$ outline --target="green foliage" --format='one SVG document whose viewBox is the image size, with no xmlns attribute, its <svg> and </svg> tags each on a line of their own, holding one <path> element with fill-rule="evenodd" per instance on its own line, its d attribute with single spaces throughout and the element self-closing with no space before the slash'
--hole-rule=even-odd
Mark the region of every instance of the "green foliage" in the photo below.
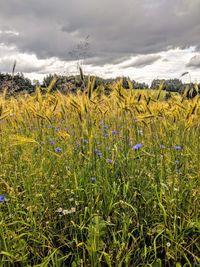
<svg viewBox="0 0 200 267">
<path fill-rule="evenodd" d="M 0 73 L 0 90 L 1 92 L 5 90 L 6 90 L 8 95 L 15 95 L 19 93 L 31 93 L 34 91 L 34 87 L 31 83 L 31 81 L 23 76 L 23 74 L 16 74 L 15 76 L 13 71 L 13 75 L 8 74 L 4 74 Z"/>
<path fill-rule="evenodd" d="M 89 78 L 85 93 L 64 95 L 57 92 L 51 93 L 53 83 L 44 95 L 38 86 L 35 94 L 16 98 L 0 97 L 0 142 L 0 266 L 134 266 L 194 266 L 199 264 L 200 240 L 199 236 L 200 228 L 199 220 L 200 216 L 200 167 L 199 163 L 200 157 L 199 133 L 200 129 L 200 104 L 198 96 L 190 101 L 181 96 L 173 95 L 168 101 L 164 101 L 161 91 L 126 90 L 121 80 L 111 87 L 109 96 L 100 94 L 94 88 L 95 79 Z"/>
</svg>

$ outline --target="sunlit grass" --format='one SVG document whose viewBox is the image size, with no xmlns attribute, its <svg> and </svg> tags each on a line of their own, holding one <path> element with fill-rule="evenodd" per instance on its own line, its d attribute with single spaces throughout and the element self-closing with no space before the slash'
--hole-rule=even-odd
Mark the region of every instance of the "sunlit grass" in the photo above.
<svg viewBox="0 0 200 267">
<path fill-rule="evenodd" d="M 43 96 L 38 89 L 35 95 L 6 99 L 4 95 L 0 99 L 0 171 L 0 211 L 1 215 L 0 226 L 0 266 L 194 266 L 199 264 L 199 210 L 200 146 L 199 142 L 200 124 L 200 109 L 199 96 L 190 101 L 174 94 L 170 100 L 164 101 L 162 92 L 124 90 L 119 82 L 108 97 L 93 91 L 91 87 L 83 94 L 64 96 L 58 93 L 51 94 L 50 90 Z"/>
</svg>

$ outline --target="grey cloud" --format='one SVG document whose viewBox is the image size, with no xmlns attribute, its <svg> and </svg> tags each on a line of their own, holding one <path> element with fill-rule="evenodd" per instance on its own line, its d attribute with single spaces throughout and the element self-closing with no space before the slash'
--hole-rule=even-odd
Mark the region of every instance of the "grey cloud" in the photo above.
<svg viewBox="0 0 200 267">
<path fill-rule="evenodd" d="M 133 55 L 157 53 L 161 51 L 167 50 L 169 46 L 183 48 L 191 46 L 198 46 L 200 42 L 200 20 L 199 16 L 200 4 L 200 0 L 156 0 L 152 1 L 146 0 L 141 1 L 137 0 L 100 0 L 60 0 L 55 2 L 54 0 L 34 0 L 24 1 L 11 0 L 7 1 L 1 1 L 0 18 L 0 30 L 13 30 L 19 32 L 19 36 L 0 36 L 0 41 L 8 45 L 16 45 L 20 52 L 34 53 L 40 58 L 58 57 L 63 60 L 66 60 L 86 58 L 86 62 L 97 65 L 102 65 L 116 62 L 123 58 L 127 58 Z M 89 35 L 90 45 L 83 54 L 81 48 L 76 50 L 77 44 L 84 42 L 85 37 Z"/>
<path fill-rule="evenodd" d="M 159 55 L 141 55 L 143 56 L 139 56 L 136 60 L 135 59 L 132 63 L 126 64 L 123 65 L 123 68 L 131 67 L 140 68 L 145 67 L 145 66 L 153 64 L 155 62 L 161 58 L 161 56 Z"/>
<path fill-rule="evenodd" d="M 94 54 L 92 57 L 92 55 L 84 60 L 84 64 L 88 64 L 93 65 L 103 66 L 107 64 L 119 64 L 125 61 L 126 60 L 130 59 L 130 56 L 123 56 L 123 54 L 117 53 L 108 53 L 104 52 L 106 53 L 99 53 L 98 57 L 97 58 Z"/>
<path fill-rule="evenodd" d="M 190 60 L 187 64 L 186 66 L 189 67 L 196 68 L 200 68 L 200 54 L 196 55 L 190 59 Z"/>
</svg>

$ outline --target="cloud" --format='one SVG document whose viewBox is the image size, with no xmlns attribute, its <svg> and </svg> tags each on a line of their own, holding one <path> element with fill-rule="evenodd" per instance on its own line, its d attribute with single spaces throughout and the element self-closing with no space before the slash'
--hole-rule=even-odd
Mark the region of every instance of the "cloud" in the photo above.
<svg viewBox="0 0 200 267">
<path fill-rule="evenodd" d="M 50 67 L 52 63 L 52 59 L 48 60 L 39 60 L 34 54 L 30 54 L 20 53 L 17 49 L 16 47 L 12 46 L 13 47 L 8 47 L 2 44 L 0 44 L 0 72 L 6 72 L 10 73 L 12 70 L 13 65 L 16 60 L 16 72 L 20 72 L 31 73 L 36 72 L 45 73 L 46 69 Z"/>
<path fill-rule="evenodd" d="M 140 55 L 154 54 L 178 47 L 182 49 L 192 46 L 198 46 L 200 42 L 200 21 L 199 16 L 200 4 L 200 0 L 156 0 L 152 1 L 146 0 L 141 1 L 137 0 L 100 0 L 60 0 L 56 2 L 53 0 L 36 0 L 22 1 L 10 0 L 8 1 L 2 1 L 0 12 L 0 29 L 4 34 L 0 34 L 0 41 L 9 46 L 15 45 L 21 53 L 35 54 L 39 59 L 58 58 L 65 61 L 84 58 L 91 64 L 101 66 L 114 63 L 120 59 Z M 82 46 L 78 49 L 77 45 L 86 41 L 90 45 L 86 47 Z M 5 33 L 7 31 L 19 33 L 17 35 Z M 84 39 L 89 35 L 89 40 Z"/>
<path fill-rule="evenodd" d="M 20 34 L 18 32 L 11 30 L 2 30 L 4 31 L 0 30 L 0 34 L 3 39 L 5 37 L 3 36 L 10 35 L 18 36 Z"/>
<path fill-rule="evenodd" d="M 159 55 L 141 55 L 143 56 L 138 56 L 137 59 L 136 59 L 131 63 L 127 63 L 123 64 L 122 68 L 126 68 L 130 67 L 141 68 L 152 64 L 161 58 L 161 56 Z"/>
<path fill-rule="evenodd" d="M 186 66 L 189 67 L 196 68 L 200 68 L 200 54 L 196 54 L 198 55 L 193 56 L 187 64 Z"/>
</svg>

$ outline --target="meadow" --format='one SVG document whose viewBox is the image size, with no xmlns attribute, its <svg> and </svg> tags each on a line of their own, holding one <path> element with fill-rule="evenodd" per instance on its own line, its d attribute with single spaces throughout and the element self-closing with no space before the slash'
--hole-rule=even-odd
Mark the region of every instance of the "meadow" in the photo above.
<svg viewBox="0 0 200 267">
<path fill-rule="evenodd" d="M 109 96 L 93 90 L 92 80 L 88 82 L 87 91 L 65 96 L 57 92 L 51 93 L 51 84 L 43 95 L 38 87 L 35 94 L 7 98 L 4 93 L 0 98 L 0 266 L 36 266 L 40 267 L 51 266 L 90 266 L 94 267 L 103 266 L 143 266 L 160 267 L 165 266 L 188 267 L 200 266 L 200 156 L 200 96 L 188 101 L 184 95 L 173 95 L 167 102 L 163 96 L 162 88 L 157 91 L 124 90 L 120 81 L 114 85 Z"/>
</svg>

